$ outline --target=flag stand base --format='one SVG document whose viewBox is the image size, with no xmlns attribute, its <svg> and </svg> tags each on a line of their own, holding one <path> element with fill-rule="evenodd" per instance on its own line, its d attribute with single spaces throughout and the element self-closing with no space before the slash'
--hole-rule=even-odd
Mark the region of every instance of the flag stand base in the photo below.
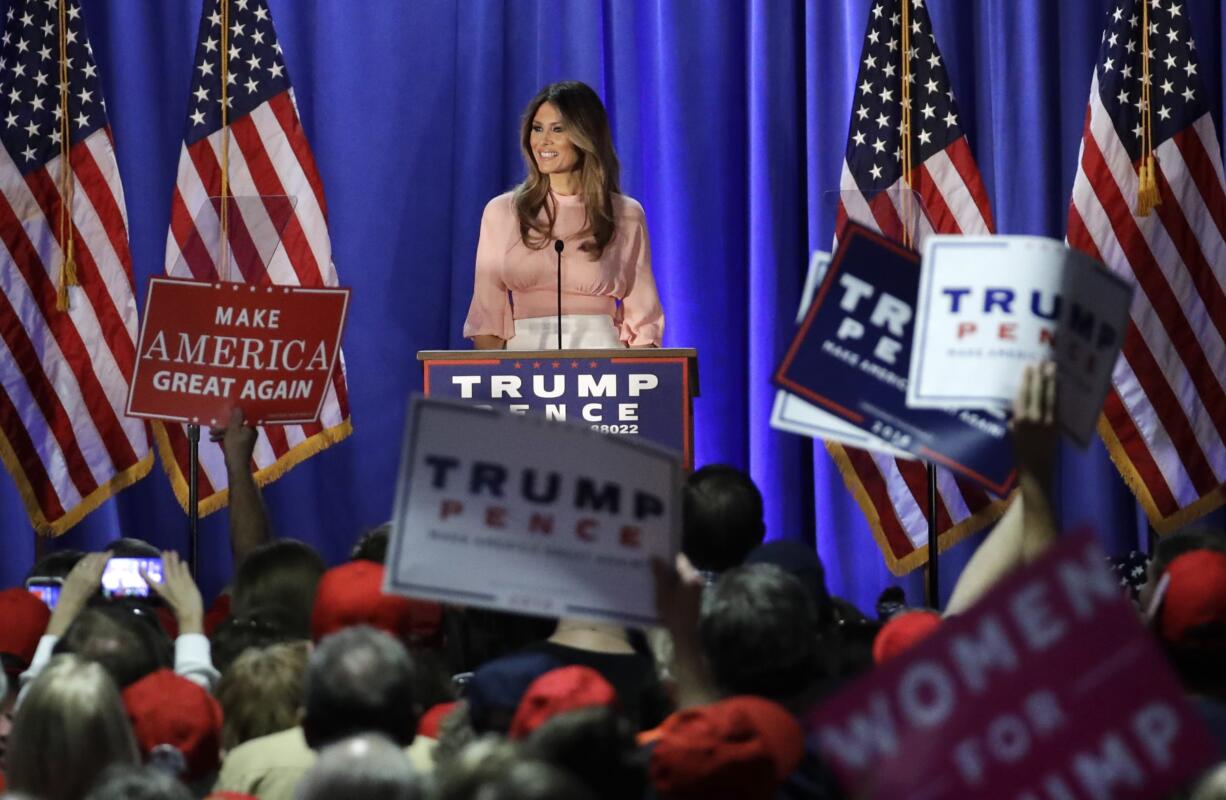
<svg viewBox="0 0 1226 800">
<path fill-rule="evenodd" d="M 200 425 L 192 423 L 187 426 L 187 432 L 189 445 L 188 484 L 188 528 L 191 572 L 194 580 L 199 581 L 199 534 L 198 530 L 199 520 L 198 489 L 199 452 Z"/>
</svg>

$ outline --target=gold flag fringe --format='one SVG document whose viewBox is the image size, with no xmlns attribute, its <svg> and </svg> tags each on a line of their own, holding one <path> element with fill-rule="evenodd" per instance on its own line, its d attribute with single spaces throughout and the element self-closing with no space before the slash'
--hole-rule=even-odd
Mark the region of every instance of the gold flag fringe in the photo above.
<svg viewBox="0 0 1226 800">
<path fill-rule="evenodd" d="M 1120 441 L 1104 415 L 1099 415 L 1098 432 L 1112 460 L 1125 483 L 1141 505 L 1156 533 L 1164 535 L 1179 529 L 1210 513 L 1226 504 L 1226 486 L 1219 485 L 1213 490 L 1168 516 L 1163 516 Z"/>
<path fill-rule="evenodd" d="M 351 418 L 347 418 L 342 423 L 324 430 L 293 447 L 269 466 L 259 470 L 254 475 L 257 485 L 262 487 L 276 480 L 308 458 L 347 438 L 353 431 Z M 171 483 L 172 489 L 182 508 L 187 512 L 189 495 L 187 480 L 175 457 L 164 423 L 155 421 L 152 425 L 156 444 L 162 466 Z M 223 489 L 199 501 L 199 516 L 206 516 L 228 505 L 228 489 Z"/>
<path fill-rule="evenodd" d="M 859 478 L 842 445 L 825 441 L 826 449 L 834 461 L 848 489 L 864 514 L 874 538 L 892 575 L 902 576 L 928 563 L 928 552 L 926 547 L 916 547 L 908 554 L 900 558 L 895 555 L 884 532 L 879 516 L 867 489 Z M 1001 517 L 1010 499 L 996 501 L 938 535 L 938 553 L 943 552 Z"/>
<path fill-rule="evenodd" d="M 7 437 L 0 430 L 0 460 L 13 478 L 34 530 L 42 536 L 56 537 L 64 533 L 117 493 L 144 477 L 151 471 L 153 464 L 152 450 L 141 460 L 98 487 L 62 516 L 54 520 L 48 520 L 44 515 L 33 487 L 30 483 Z"/>
</svg>

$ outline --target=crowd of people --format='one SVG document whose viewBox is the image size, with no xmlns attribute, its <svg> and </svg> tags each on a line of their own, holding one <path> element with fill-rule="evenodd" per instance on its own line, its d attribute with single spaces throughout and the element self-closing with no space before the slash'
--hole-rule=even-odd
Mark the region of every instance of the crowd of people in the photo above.
<svg viewBox="0 0 1226 800">
<path fill-rule="evenodd" d="M 63 581 L 54 610 L 21 586 L 0 591 L 1 788 L 14 800 L 257 798 L 272 800 L 359 797 L 365 800 L 690 800 L 855 797 L 861 792 L 838 785 L 801 726 L 806 713 L 840 688 L 939 629 L 943 615 L 965 613 L 1006 574 L 1037 557 L 1057 538 L 1050 497 L 1056 444 L 1054 371 L 1028 367 L 1013 418 L 1020 486 L 1008 510 L 971 559 L 944 611 L 906 608 L 905 598 L 887 592 L 871 615 L 828 593 L 817 553 L 793 538 L 766 539 L 761 494 L 745 473 L 712 464 L 691 474 L 683 489 L 683 549 L 675 564 L 653 563 L 660 628 L 640 631 L 578 619 L 548 620 L 382 594 L 388 526 L 361 535 L 348 562 L 329 568 L 311 546 L 274 535 L 249 468 L 255 433 L 236 417 L 216 436 L 231 470 L 231 535 L 236 567 L 230 586 L 207 607 L 184 562 L 137 539 L 119 539 L 103 553 L 54 552 L 34 566 L 31 576 Z M 1196 529 L 1162 539 L 1133 597 L 1197 711 L 1215 736 L 1224 764 L 1201 776 L 1184 797 L 1226 798 L 1226 534 Z M 106 562 L 116 556 L 161 556 L 163 569 L 148 598 L 105 598 L 98 589 Z"/>
</svg>

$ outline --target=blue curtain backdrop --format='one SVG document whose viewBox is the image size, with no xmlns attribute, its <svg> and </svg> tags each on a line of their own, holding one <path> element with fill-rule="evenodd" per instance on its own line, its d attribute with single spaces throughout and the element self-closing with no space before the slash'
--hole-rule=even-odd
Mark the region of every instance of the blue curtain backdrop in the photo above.
<svg viewBox="0 0 1226 800">
<path fill-rule="evenodd" d="M 831 589 L 866 607 L 891 582 L 858 510 L 821 446 L 769 429 L 770 375 L 789 333 L 809 250 L 828 246 L 833 232 L 830 191 L 838 186 L 857 67 L 870 0 L 269 0 L 303 117 L 325 183 L 336 265 L 355 295 L 345 343 L 356 434 L 311 460 L 265 490 L 278 533 L 312 542 L 333 562 L 343 558 L 358 532 L 390 516 L 406 397 L 421 386 L 416 350 L 467 346 L 458 335 L 468 304 L 479 218 L 485 200 L 516 183 L 522 170 L 516 143 L 517 118 L 525 101 L 546 82 L 574 77 L 594 85 L 609 105 L 627 191 L 645 205 L 667 320 L 666 345 L 700 347 L 703 394 L 696 404 L 697 463 L 727 462 L 749 469 L 766 496 L 769 534 L 813 540 L 827 566 Z M 1000 232 L 1063 236 L 1092 67 L 1110 0 L 927 0 L 967 130 L 992 199 Z M 201 0 L 81 0 L 104 83 L 127 199 L 137 282 L 161 272 L 171 193 L 185 116 Z M 1091 520 L 1115 551 L 1134 546 L 1143 533 L 1131 498 L 1098 443 L 1082 454 L 1068 447 L 1061 460 L 1064 523 Z M 122 533 L 186 550 L 185 518 L 157 469 L 51 546 L 93 548 Z M 0 478 L 0 586 L 19 582 L 34 558 L 35 542 L 11 480 Z M 1201 65 L 1221 130 L 1223 15 L 1219 0 L 1187 0 Z M 223 511 L 202 525 L 202 582 L 206 594 L 219 590 L 231 573 Z M 975 545 L 967 541 L 941 560 L 944 596 Z M 912 600 L 922 596 L 918 574 L 902 580 Z"/>
</svg>

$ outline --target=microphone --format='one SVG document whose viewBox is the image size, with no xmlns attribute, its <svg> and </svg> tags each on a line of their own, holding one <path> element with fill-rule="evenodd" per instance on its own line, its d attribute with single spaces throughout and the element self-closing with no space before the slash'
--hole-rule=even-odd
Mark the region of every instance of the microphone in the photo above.
<svg viewBox="0 0 1226 800">
<path fill-rule="evenodd" d="M 562 255 L 564 248 L 564 243 L 562 239 L 555 239 L 554 247 L 557 257 L 557 349 L 562 350 L 562 312 L 561 307 L 562 285 Z"/>
</svg>

